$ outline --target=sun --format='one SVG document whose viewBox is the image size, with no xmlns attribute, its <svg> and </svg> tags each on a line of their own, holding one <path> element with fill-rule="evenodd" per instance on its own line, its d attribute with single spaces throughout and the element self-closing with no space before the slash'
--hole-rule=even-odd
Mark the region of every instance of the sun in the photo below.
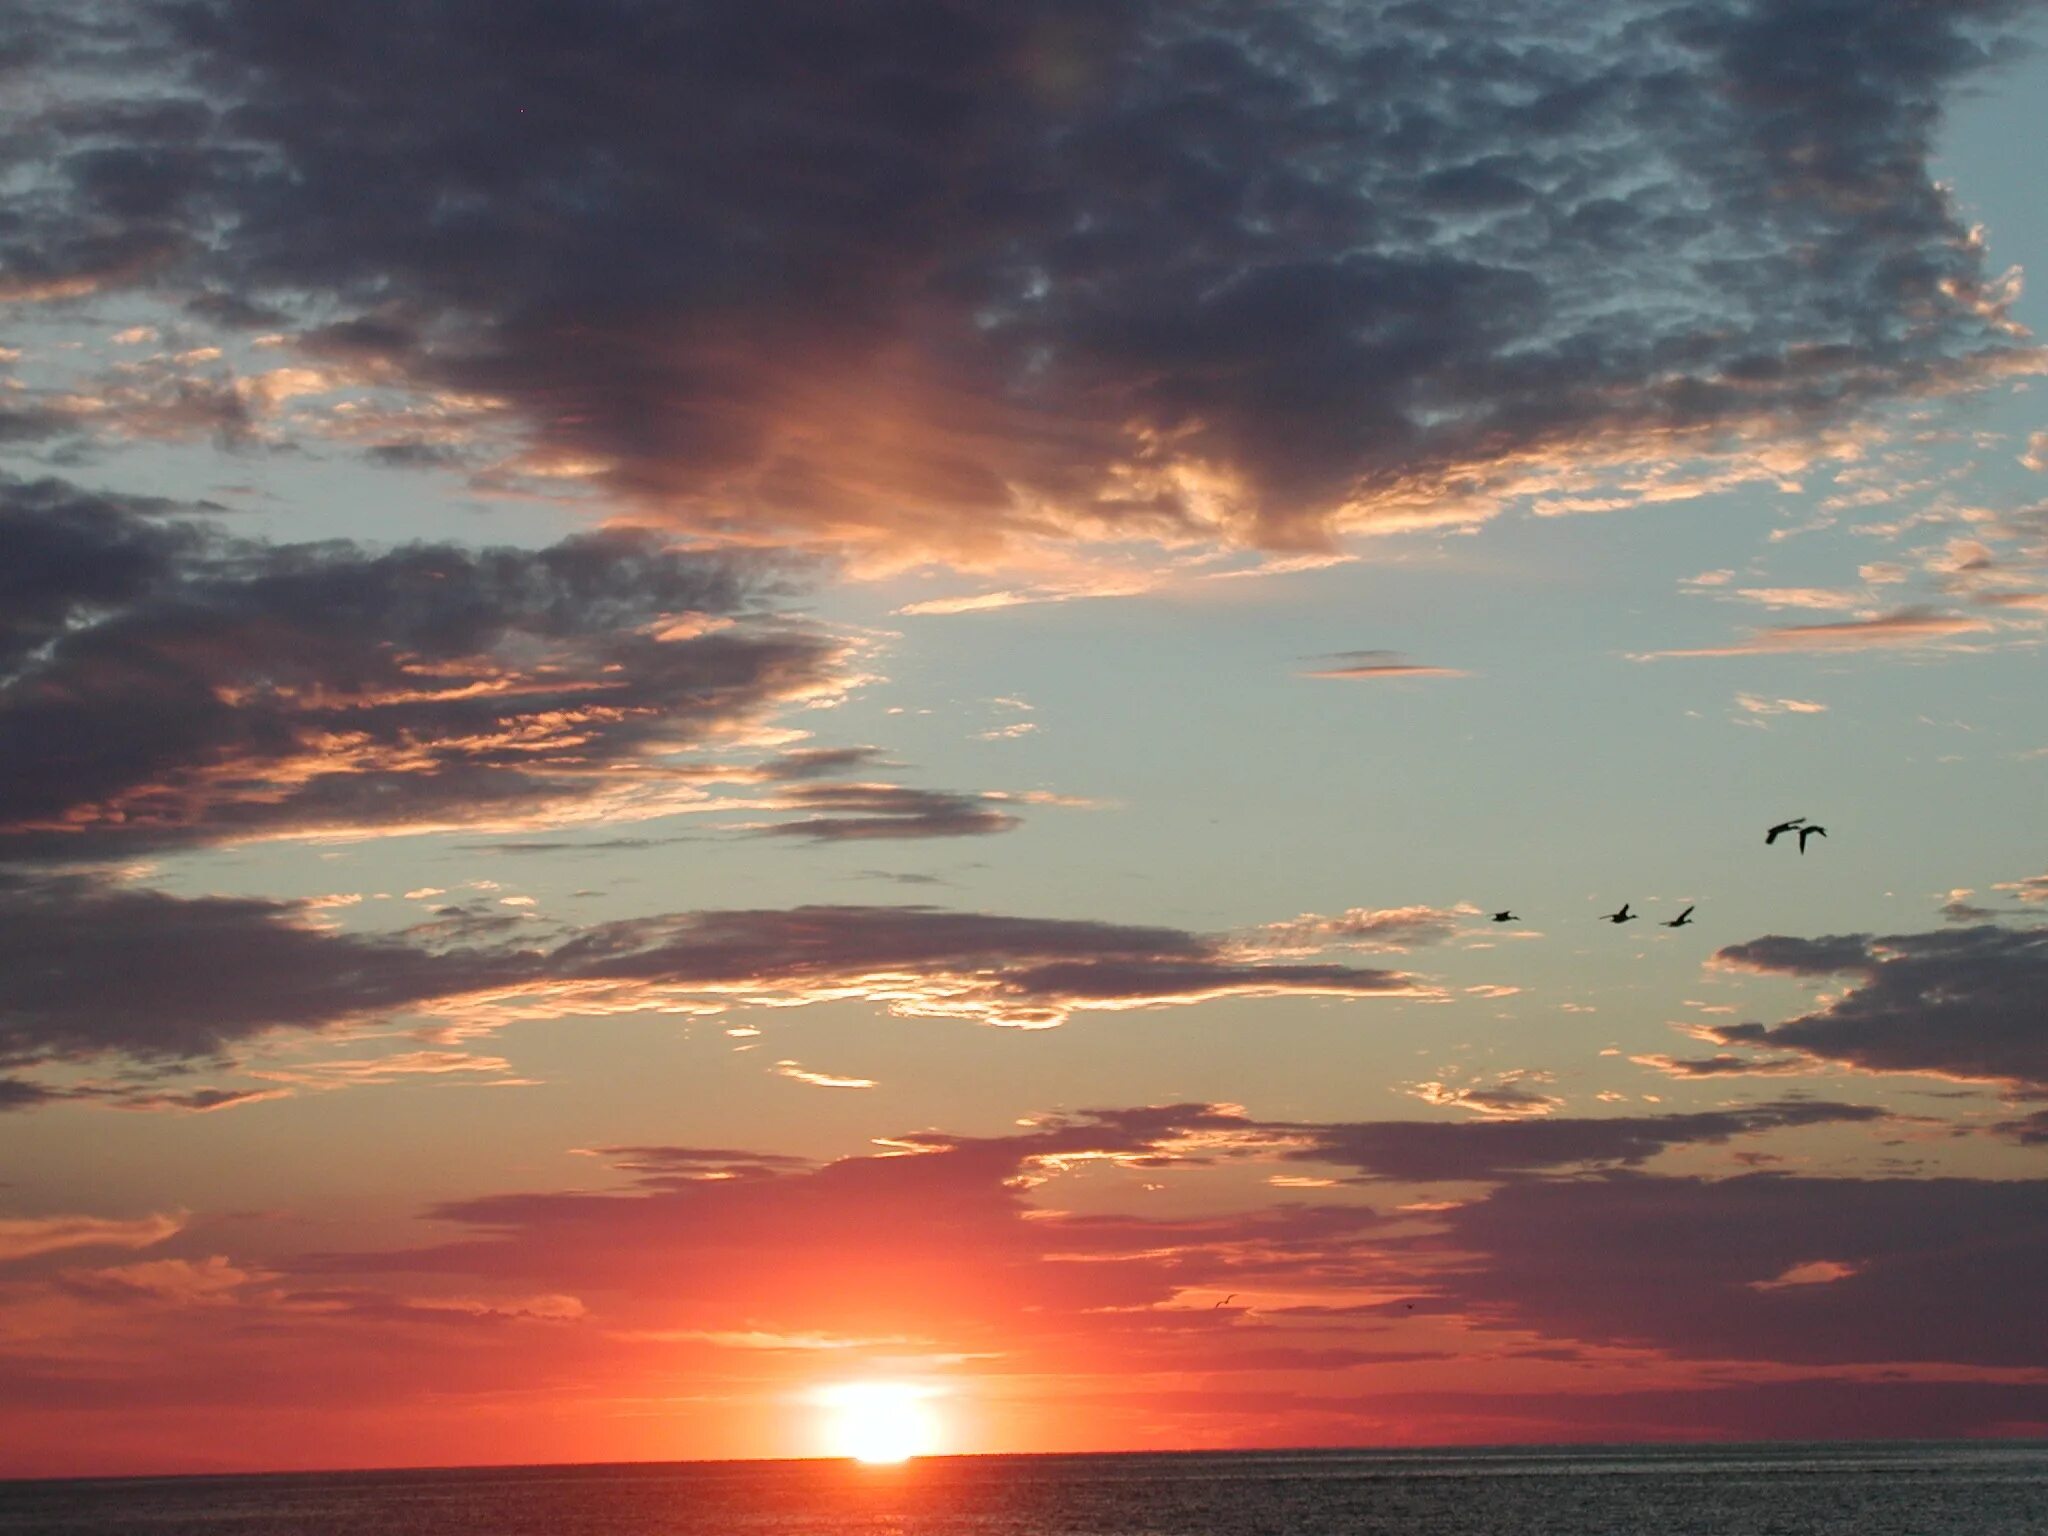
<svg viewBox="0 0 2048 1536">
<path fill-rule="evenodd" d="M 939 1442 L 939 1423 L 931 1401 L 938 1393 L 929 1387 L 893 1382 L 839 1383 L 819 1390 L 814 1399 L 826 1412 L 825 1440 L 830 1454 L 872 1464 L 892 1464 L 936 1452 Z"/>
</svg>

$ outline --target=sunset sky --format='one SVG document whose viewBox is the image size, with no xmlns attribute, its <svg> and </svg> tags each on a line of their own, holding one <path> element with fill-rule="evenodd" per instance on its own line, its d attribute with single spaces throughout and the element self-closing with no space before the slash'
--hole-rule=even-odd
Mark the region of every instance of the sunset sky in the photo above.
<svg viewBox="0 0 2048 1536">
<path fill-rule="evenodd" d="M 2048 22 L 2018 0 L 327 0 L 0 0 L 0 1475 L 849 1454 L 848 1419 L 895 1413 L 934 1451 L 2048 1433 L 2048 372 L 2043 132 Z"/>
</svg>

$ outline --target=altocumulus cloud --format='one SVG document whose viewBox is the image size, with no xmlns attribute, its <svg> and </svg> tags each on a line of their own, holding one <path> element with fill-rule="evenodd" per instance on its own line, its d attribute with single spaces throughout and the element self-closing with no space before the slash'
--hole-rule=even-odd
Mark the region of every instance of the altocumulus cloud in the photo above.
<svg viewBox="0 0 2048 1536">
<path fill-rule="evenodd" d="M 438 0 L 396 14 L 373 0 L 335 0 L 309 15 L 250 0 L 72 6 L 9 0 L 7 69 L 70 83 L 62 107 L 24 91 L 4 143 L 15 206 L 0 242 L 0 300 L 55 303 L 138 284 L 197 319 L 285 328 L 306 366 L 502 406 L 528 437 L 504 470 L 579 476 L 705 533 L 876 543 L 902 554 L 992 555 L 1014 539 L 1079 533 L 1317 547 L 1341 529 L 1480 517 L 1503 496 L 1577 481 L 1561 465 L 1644 460 L 1802 431 L 1876 400 L 1953 387 L 2035 365 L 2004 313 L 2010 296 L 1928 166 L 1944 100 L 1997 53 L 2017 0 L 1700 0 L 1275 7 L 1252 0 L 909 0 L 885 6 Z M 31 437 L 47 401 L 13 403 Z"/>
</svg>

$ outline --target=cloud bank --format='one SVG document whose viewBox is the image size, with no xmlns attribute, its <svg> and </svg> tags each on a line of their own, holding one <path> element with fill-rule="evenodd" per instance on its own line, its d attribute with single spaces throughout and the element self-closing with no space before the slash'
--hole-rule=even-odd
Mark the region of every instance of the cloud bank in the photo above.
<svg viewBox="0 0 2048 1536">
<path fill-rule="evenodd" d="M 4 147 L 20 195 L 0 242 L 0 300 L 50 304 L 137 286 L 221 324 L 282 318 L 305 363 L 441 400 L 486 400 L 524 425 L 525 448 L 497 473 L 570 477 L 719 537 L 875 544 L 909 555 L 986 556 L 1016 540 L 1083 535 L 1321 548 L 1337 530 L 1472 519 L 1503 497 L 1566 485 L 1585 500 L 1587 464 L 1659 459 L 1804 432 L 1877 400 L 1956 387 L 2036 365 L 2005 313 L 2012 297 L 1929 168 L 1944 101 L 1998 54 L 2013 2 L 1626 0 L 1275 8 L 1249 0 L 980 0 L 736 8 L 438 0 L 395 19 L 372 0 L 336 0 L 311 19 L 252 0 L 114 4 L 96 12 L 11 0 L 12 73 L 67 71 L 82 87 L 62 108 L 19 108 Z M 419 442 L 410 456 L 445 464 L 448 445 Z"/>
</svg>

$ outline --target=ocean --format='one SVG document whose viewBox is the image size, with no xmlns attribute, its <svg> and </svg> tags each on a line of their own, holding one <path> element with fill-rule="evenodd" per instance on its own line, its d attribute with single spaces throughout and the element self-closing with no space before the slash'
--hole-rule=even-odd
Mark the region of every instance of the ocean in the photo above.
<svg viewBox="0 0 2048 1536">
<path fill-rule="evenodd" d="M 1966 1444 L 1663 1446 L 1415 1452 L 1326 1451 L 932 1458 L 887 1468 L 823 1461 L 645 1464 L 0 1483 L 0 1532 L 53 1536 L 593 1536 L 1321 1536 L 1929 1536 L 2039 1536 L 2048 1531 L 2048 1445 L 1976 1441 Z"/>
</svg>

